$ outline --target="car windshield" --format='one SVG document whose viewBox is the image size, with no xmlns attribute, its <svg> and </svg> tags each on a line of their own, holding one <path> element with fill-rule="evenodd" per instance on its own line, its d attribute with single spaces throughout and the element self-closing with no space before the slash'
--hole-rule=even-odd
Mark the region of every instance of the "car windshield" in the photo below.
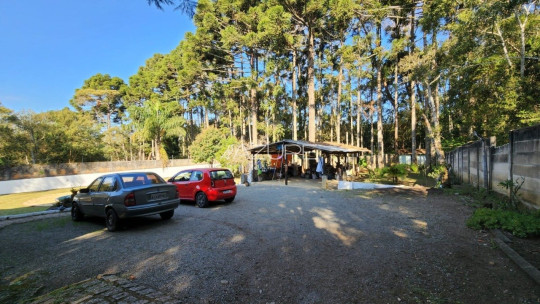
<svg viewBox="0 0 540 304">
<path fill-rule="evenodd" d="M 156 174 L 152 173 L 136 173 L 130 174 L 121 175 L 122 182 L 125 188 L 129 188 L 136 187 L 142 185 L 157 184 L 161 184 L 166 183 L 161 177 Z"/>
<path fill-rule="evenodd" d="M 233 178 L 233 177 L 232 173 L 228 170 L 218 170 L 216 171 L 211 171 L 210 174 L 211 178 L 215 180 L 222 179 L 228 179 Z"/>
</svg>

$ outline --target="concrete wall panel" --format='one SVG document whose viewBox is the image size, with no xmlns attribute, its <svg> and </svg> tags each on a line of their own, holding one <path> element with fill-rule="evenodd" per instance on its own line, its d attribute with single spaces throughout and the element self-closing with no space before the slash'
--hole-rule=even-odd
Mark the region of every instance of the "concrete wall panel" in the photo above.
<svg viewBox="0 0 540 304">
<path fill-rule="evenodd" d="M 14 180 L 6 181 L 0 181 L 0 195 L 5 194 L 27 192 L 41 191 L 66 188 L 75 188 L 86 187 L 94 180 L 105 173 L 102 172 L 98 173 L 60 176 Z M 190 166 L 142 169 L 125 171 L 114 171 L 117 172 L 142 171 L 149 171 L 154 172 L 165 178 L 171 177 L 176 173 L 181 170 L 198 167 L 208 167 L 208 165 L 194 165 Z"/>
</svg>

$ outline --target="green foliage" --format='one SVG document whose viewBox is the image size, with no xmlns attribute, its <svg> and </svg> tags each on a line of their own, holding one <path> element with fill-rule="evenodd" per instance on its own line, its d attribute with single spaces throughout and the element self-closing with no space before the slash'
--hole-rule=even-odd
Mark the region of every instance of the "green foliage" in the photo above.
<svg viewBox="0 0 540 304">
<path fill-rule="evenodd" d="M 210 127 L 205 129 L 197 136 L 192 144 L 189 149 L 192 158 L 195 162 L 200 163 L 204 162 L 213 165 L 214 161 L 220 156 L 220 152 L 223 153 L 231 142 L 231 141 L 228 137 L 228 133 L 226 129 L 218 129 L 214 127 Z"/>
<path fill-rule="evenodd" d="M 438 166 L 433 166 L 430 173 L 428 173 L 428 176 L 436 180 L 437 181 L 436 188 L 438 188 L 442 187 L 443 180 L 444 176 L 447 172 L 447 168 L 443 165 L 436 165 Z"/>
<path fill-rule="evenodd" d="M 188 148 L 200 131 L 213 125 L 217 128 L 228 128 L 237 140 L 259 139 L 261 130 L 272 141 L 295 136 L 330 140 L 330 129 L 342 137 L 353 132 L 352 125 L 362 126 L 365 145 L 370 137 L 388 147 L 411 148 L 412 96 L 417 97 L 416 111 L 421 118 L 415 139 L 431 138 L 436 151 L 449 150 L 468 141 L 470 129 L 486 136 L 505 136 L 509 130 L 538 123 L 540 119 L 538 85 L 540 45 L 537 32 L 540 19 L 535 2 L 469 1 L 459 6 L 449 0 L 416 2 L 413 6 L 391 1 L 305 1 L 149 0 L 157 6 L 179 4 L 181 9 L 191 11 L 196 3 L 197 10 L 192 19 L 197 29 L 188 33 L 175 49 L 167 54 L 154 54 L 129 80 L 129 87 L 119 78 L 99 73 L 84 81 L 69 103 L 78 111 L 77 115 L 65 111 L 43 115 L 32 113 L 14 113 L 0 106 L 0 165 L 110 159 L 149 158 L 168 159 L 164 151 L 186 157 Z M 394 121 L 386 110 L 377 117 L 370 96 L 355 93 L 376 87 L 385 87 L 377 96 L 385 100 L 397 99 Z M 390 135 L 391 121 L 398 122 L 400 142 L 393 143 Z M 382 124 L 382 135 L 369 134 L 367 126 L 375 121 Z M 447 174 L 436 170 L 430 174 L 441 183 Z M 400 168 L 390 168 L 390 173 L 396 181 L 402 173 Z M 404 85 L 415 80 L 417 86 L 411 90 Z M 360 167 L 368 167 L 365 159 L 359 162 Z M 337 81 L 338 74 L 350 78 Z M 337 121 L 344 127 L 338 132 Z M 385 172 L 377 171 L 369 174 L 379 175 Z M 224 155 L 226 150 L 213 153 Z M 411 172 L 419 172 L 412 165 Z"/>
<path fill-rule="evenodd" d="M 228 137 L 222 144 L 222 149 L 218 153 L 218 160 L 222 167 L 229 168 L 232 172 L 236 174 L 240 174 L 245 172 L 249 165 L 251 155 L 246 146 L 238 141 L 233 137 Z M 244 172 L 239 171 L 241 167 Z"/>
<path fill-rule="evenodd" d="M 126 85 L 122 79 L 118 77 L 111 77 L 110 75 L 99 73 L 84 81 L 84 85 L 80 88 L 76 90 L 74 96 L 69 103 L 78 111 L 91 113 L 96 121 L 100 124 L 110 128 L 112 123 L 116 123 L 120 122 L 125 108 L 121 99 L 125 93 Z"/>
<path fill-rule="evenodd" d="M 409 168 L 412 173 L 419 173 L 420 171 L 420 169 L 418 165 L 413 163 L 413 164 L 410 165 Z"/>
<path fill-rule="evenodd" d="M 381 172 L 382 172 L 383 177 L 384 175 L 388 175 L 393 178 L 392 179 L 393 183 L 396 184 L 398 183 L 400 178 L 404 178 L 407 176 L 408 172 L 408 166 L 405 164 L 395 164 L 391 166 L 383 168 Z"/>
<path fill-rule="evenodd" d="M 525 181 L 524 177 L 520 177 L 514 181 L 510 180 L 510 179 L 503 181 L 499 183 L 499 186 L 504 188 L 508 190 L 510 193 L 509 201 L 510 205 L 510 208 L 517 208 L 519 203 L 519 197 L 518 193 Z"/>
<path fill-rule="evenodd" d="M 359 158 L 358 165 L 363 168 L 367 168 L 368 164 L 366 157 L 362 158 Z"/>
<path fill-rule="evenodd" d="M 483 229 L 503 229 L 510 232 L 514 235 L 520 237 L 529 237 L 540 236 L 540 212 L 536 212 L 535 214 L 525 214 L 514 211 L 496 209 L 478 208 L 467 221 L 467 227 L 478 230 Z"/>
</svg>

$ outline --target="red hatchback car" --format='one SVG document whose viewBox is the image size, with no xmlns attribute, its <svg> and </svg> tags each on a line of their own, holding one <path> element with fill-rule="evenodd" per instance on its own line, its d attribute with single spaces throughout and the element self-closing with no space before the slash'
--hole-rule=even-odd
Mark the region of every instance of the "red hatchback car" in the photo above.
<svg viewBox="0 0 540 304">
<path fill-rule="evenodd" d="M 195 169 L 189 169 L 181 171 L 168 180 L 169 183 L 176 185 L 181 200 L 195 201 L 198 207 L 203 208 L 207 207 L 210 201 L 224 200 L 229 203 L 233 201 L 237 192 L 237 188 L 235 183 L 233 174 L 228 169 L 220 168 L 197 168 Z"/>
</svg>

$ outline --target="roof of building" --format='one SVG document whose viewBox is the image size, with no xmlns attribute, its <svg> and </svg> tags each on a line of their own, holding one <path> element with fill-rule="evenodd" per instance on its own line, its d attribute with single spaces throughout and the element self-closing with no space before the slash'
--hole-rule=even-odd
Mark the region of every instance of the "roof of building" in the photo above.
<svg viewBox="0 0 540 304">
<path fill-rule="evenodd" d="M 325 153 L 332 154 L 362 153 L 361 152 L 371 153 L 370 149 L 350 145 L 324 142 L 312 142 L 300 140 L 295 140 L 285 139 L 280 141 L 265 145 L 257 146 L 248 150 L 253 154 L 281 154 L 284 148 L 285 148 L 287 152 L 299 153 L 308 152 L 316 150 L 319 150 Z"/>
</svg>

